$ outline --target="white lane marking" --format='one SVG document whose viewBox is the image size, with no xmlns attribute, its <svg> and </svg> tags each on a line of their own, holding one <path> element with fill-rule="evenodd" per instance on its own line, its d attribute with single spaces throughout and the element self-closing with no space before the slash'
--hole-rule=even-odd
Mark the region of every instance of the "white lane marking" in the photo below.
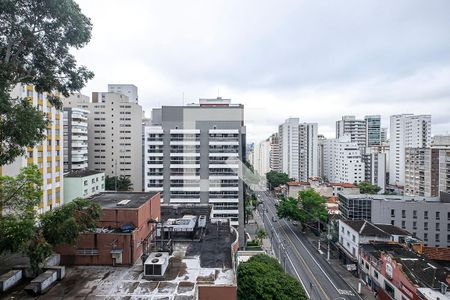
<svg viewBox="0 0 450 300">
<path fill-rule="evenodd" d="M 289 261 L 297 277 L 302 285 L 304 290 L 308 297 L 309 299 L 310 297 L 310 295 L 306 288 L 306 287 L 299 274 L 296 269 L 294 264 L 289 255 L 287 251 L 285 251 L 285 254 Z M 275 229 L 274 225 L 270 220 L 267 215 L 268 214 L 263 214 L 265 215 L 267 220 L 271 226 L 272 228 L 272 232 L 274 232 L 280 242 L 281 242 L 281 239 Z M 264 223 L 264 217 L 263 219 L 263 225 Z"/>
<path fill-rule="evenodd" d="M 343 295 L 354 296 L 356 295 L 351 291 L 349 290 L 338 289 L 339 294 Z"/>
<path fill-rule="evenodd" d="M 297 240 L 301 243 L 303 247 L 313 260 L 322 272 L 330 282 L 336 290 L 337 292 L 341 291 L 341 290 L 337 288 L 335 284 L 333 282 L 328 275 L 319 264 L 317 261 L 299 238 L 296 233 L 292 230 L 288 223 L 284 220 L 283 221 L 285 224 L 294 235 Z M 268 197 L 271 201 L 273 204 L 273 199 L 270 198 L 272 197 Z M 358 298 L 362 299 L 361 297 Z M 354 294 L 353 295 L 354 297 Z"/>
</svg>

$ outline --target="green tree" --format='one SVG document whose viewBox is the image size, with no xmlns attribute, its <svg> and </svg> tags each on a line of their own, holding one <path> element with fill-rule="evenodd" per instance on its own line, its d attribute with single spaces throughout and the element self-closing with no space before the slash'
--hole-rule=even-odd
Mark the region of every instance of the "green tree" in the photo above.
<svg viewBox="0 0 450 300">
<path fill-rule="evenodd" d="M 81 198 L 77 198 L 70 202 L 45 213 L 41 215 L 41 228 L 43 236 L 47 242 L 53 246 L 61 244 L 74 244 L 81 233 L 96 227 L 96 224 L 100 217 L 101 209 L 97 203 Z"/>
<path fill-rule="evenodd" d="M 15 157 L 23 155 L 26 147 L 34 146 L 43 139 L 47 121 L 43 114 L 29 104 L 28 99 L 11 98 L 10 92 L 18 84 L 32 84 L 38 93 L 49 92 L 49 100 L 55 107 L 60 108 L 61 104 L 59 93 L 66 96 L 75 91 L 79 91 L 89 79 L 93 78 L 93 73 L 83 66 L 78 66 L 74 56 L 70 53 L 70 49 L 80 49 L 90 41 L 92 26 L 89 19 L 81 13 L 79 6 L 72 0 L 45 1 L 33 0 L 1 0 L 0 6 L 0 166 L 13 161 Z"/>
<path fill-rule="evenodd" d="M 262 240 L 265 238 L 267 238 L 267 232 L 263 229 L 258 229 L 255 236 L 257 241 L 258 241 L 259 246 L 260 245 L 262 244 Z"/>
<path fill-rule="evenodd" d="M 357 185 L 360 189 L 360 192 L 363 194 L 377 194 L 381 189 L 381 188 L 377 186 L 370 183 L 370 182 L 364 181 L 366 182 L 362 182 Z"/>
<path fill-rule="evenodd" d="M 257 255 L 252 257 L 246 262 L 241 263 L 238 268 L 237 273 L 238 299 L 253 300 L 259 299 L 266 300 L 286 300 L 295 299 L 302 300 L 307 299 L 304 291 L 299 282 L 289 275 L 285 273 L 279 263 L 274 259 L 266 255 Z"/>
<path fill-rule="evenodd" d="M 305 223 L 315 221 L 319 219 L 323 222 L 327 222 L 328 214 L 325 204 L 325 199 L 312 189 L 307 189 L 307 190 L 299 192 L 299 198 L 297 199 L 291 197 L 287 198 L 282 198 L 277 208 L 277 213 L 278 217 L 282 218 L 286 218 L 298 221 Z"/>
<path fill-rule="evenodd" d="M 95 228 L 100 216 L 101 209 L 96 203 L 83 199 L 76 199 L 55 209 L 37 216 L 36 206 L 41 202 L 42 194 L 41 188 L 42 184 L 42 177 L 37 167 L 33 165 L 22 169 L 17 177 L 0 176 L 0 203 L 1 207 L 0 222 L 0 253 L 23 253 L 29 257 L 32 270 L 37 274 L 43 260 L 51 254 L 54 246 L 64 243 L 74 244 L 80 233 Z"/>
<path fill-rule="evenodd" d="M 275 171 L 271 171 L 266 174 L 267 184 L 269 188 L 269 189 L 273 190 L 275 188 L 288 182 L 294 180 L 289 178 L 288 174 L 280 172 Z"/>
<path fill-rule="evenodd" d="M 36 206 L 40 203 L 42 195 L 41 186 L 42 188 L 42 177 L 36 165 L 33 165 L 22 169 L 20 173 L 16 177 L 4 176 L 0 176 L 0 253 L 9 252 L 24 252 L 27 248 L 29 242 L 35 234 Z"/>
<path fill-rule="evenodd" d="M 132 188 L 132 184 L 129 177 L 122 175 L 118 177 L 116 176 L 106 176 L 105 181 L 105 189 L 110 191 L 114 190 L 121 191 L 130 191 Z"/>
</svg>

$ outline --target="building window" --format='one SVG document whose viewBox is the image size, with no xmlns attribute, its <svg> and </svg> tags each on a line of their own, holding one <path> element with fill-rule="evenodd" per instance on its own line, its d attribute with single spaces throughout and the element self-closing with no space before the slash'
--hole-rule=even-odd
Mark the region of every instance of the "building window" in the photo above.
<svg viewBox="0 0 450 300">
<path fill-rule="evenodd" d="M 341 230 L 343 234 L 344 232 L 344 227 L 341 227 Z"/>
<path fill-rule="evenodd" d="M 404 230 L 406 227 L 406 222 L 404 221 L 402 221 L 401 226 Z"/>
<path fill-rule="evenodd" d="M 378 272 L 376 271 L 374 271 L 374 277 L 378 279 Z"/>
<path fill-rule="evenodd" d="M 435 242 L 440 242 L 440 234 L 435 234 Z"/>
<path fill-rule="evenodd" d="M 440 223 L 436 223 L 436 231 L 440 231 Z"/>
<path fill-rule="evenodd" d="M 440 220 L 440 212 L 436 212 L 436 220 Z"/>
<path fill-rule="evenodd" d="M 417 219 L 417 211 L 415 210 L 413 210 L 413 218 L 416 219 Z"/>
<path fill-rule="evenodd" d="M 428 211 L 424 211 L 424 219 L 428 219 Z"/>
<path fill-rule="evenodd" d="M 450 220 L 450 212 L 448 212 L 447 215 L 448 220 Z"/>
<path fill-rule="evenodd" d="M 424 233 L 424 241 L 428 241 L 428 233 Z"/>
<path fill-rule="evenodd" d="M 391 217 L 394 218 L 395 216 L 395 209 L 391 209 Z"/>
<path fill-rule="evenodd" d="M 417 229 L 417 223 L 415 220 L 413 223 L 413 229 Z"/>
<path fill-rule="evenodd" d="M 84 182 L 85 187 L 87 184 L 88 186 L 88 181 L 86 179 Z"/>
<path fill-rule="evenodd" d="M 393 220 L 391 220 L 391 225 L 395 226 L 393 225 L 395 225 L 395 221 Z"/>
<path fill-rule="evenodd" d="M 355 242 L 355 235 L 352 235 L 352 241 Z"/>
<path fill-rule="evenodd" d="M 402 218 L 406 218 L 406 211 L 404 210 L 402 210 Z"/>
<path fill-rule="evenodd" d="M 424 222 L 424 230 L 428 230 L 428 222 Z"/>
</svg>

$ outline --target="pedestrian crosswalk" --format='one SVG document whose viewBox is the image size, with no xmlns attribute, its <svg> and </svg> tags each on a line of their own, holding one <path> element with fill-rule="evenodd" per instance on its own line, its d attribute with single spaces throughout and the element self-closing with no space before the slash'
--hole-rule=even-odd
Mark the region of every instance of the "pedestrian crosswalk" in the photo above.
<svg viewBox="0 0 450 300">
<path fill-rule="evenodd" d="M 338 289 L 339 294 L 342 295 L 352 296 L 356 295 L 352 292 L 353 291 L 347 290 Z"/>
</svg>

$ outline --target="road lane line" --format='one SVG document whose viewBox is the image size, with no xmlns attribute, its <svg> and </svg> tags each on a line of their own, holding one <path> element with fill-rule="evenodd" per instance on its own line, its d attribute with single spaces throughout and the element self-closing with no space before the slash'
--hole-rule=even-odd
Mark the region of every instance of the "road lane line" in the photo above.
<svg viewBox="0 0 450 300">
<path fill-rule="evenodd" d="M 309 266 L 303 258 L 299 251 L 298 250 L 295 246 L 295 245 L 291 238 L 287 235 L 287 231 L 285 230 L 281 227 L 279 227 L 285 234 L 285 236 L 290 242 L 293 249 L 297 254 L 298 258 L 302 261 L 306 268 L 312 276 L 312 277 L 316 284 L 320 289 L 322 293 L 327 299 L 331 299 L 326 293 L 322 286 L 314 275 L 314 274 Z M 272 222 L 268 219 L 270 224 L 271 224 L 274 231 L 280 241 L 281 241 L 276 230 L 275 231 L 275 227 Z M 303 243 L 302 245 L 305 249 L 307 251 Z M 270 211 L 273 213 L 271 209 Z M 306 291 L 306 286 L 305 289 Z"/>
<path fill-rule="evenodd" d="M 340 288 L 339 290 L 336 286 L 325 271 L 308 249 L 298 236 L 292 229 L 289 225 L 286 220 L 283 219 L 282 221 L 286 224 L 289 229 L 294 235 L 297 240 L 301 243 L 303 247 L 322 272 L 330 282 L 339 294 Z M 362 299 L 359 295 L 359 294 L 356 293 L 356 296 Z M 351 289 L 353 289 L 351 286 L 347 284 Z M 272 197 L 268 197 L 269 199 Z"/>
</svg>

